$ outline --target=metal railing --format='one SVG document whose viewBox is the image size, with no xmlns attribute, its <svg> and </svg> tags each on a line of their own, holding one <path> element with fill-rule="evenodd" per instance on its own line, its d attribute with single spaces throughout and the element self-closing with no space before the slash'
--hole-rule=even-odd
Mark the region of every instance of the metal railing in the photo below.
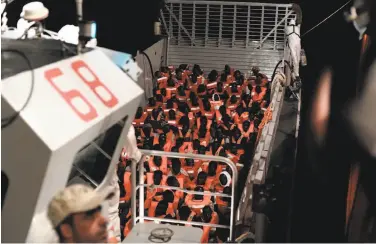
<svg viewBox="0 0 376 244">
<path fill-rule="evenodd" d="M 189 222 L 185 221 L 150 217 L 144 217 L 144 187 L 148 187 L 150 185 L 144 184 L 144 167 L 139 167 L 139 183 L 136 182 L 136 177 L 131 178 L 132 190 L 131 209 L 132 207 L 132 216 L 137 216 L 137 201 L 136 197 L 138 189 L 139 191 L 139 216 L 132 219 L 134 227 L 138 221 L 142 223 L 146 220 L 158 221 L 166 223 L 188 224 L 198 226 L 209 226 L 215 228 L 228 228 L 230 232 L 229 240 L 234 241 L 235 237 L 235 215 L 234 211 L 235 203 L 235 199 L 237 188 L 238 172 L 236 166 L 230 159 L 222 157 L 194 154 L 186 154 L 148 150 L 140 150 L 143 155 L 142 159 L 138 162 L 132 163 L 132 175 L 135 176 L 137 173 L 137 166 L 145 161 L 145 158 L 149 156 L 157 156 L 173 158 L 188 158 L 196 160 L 214 161 L 223 163 L 229 166 L 232 171 L 232 181 L 231 188 L 232 190 L 231 195 L 222 194 L 210 192 L 201 192 L 185 190 L 178 187 L 153 186 L 159 188 L 167 188 L 185 192 L 190 194 L 201 195 L 219 196 L 231 198 L 230 219 L 230 224 L 229 226 L 204 223 Z"/>
<path fill-rule="evenodd" d="M 285 36 L 284 29 L 287 19 L 290 15 L 294 15 L 291 11 L 292 4 L 277 4 L 242 2 L 208 1 L 171 0 L 167 0 L 165 7 L 161 12 L 161 17 L 164 34 L 168 35 L 174 44 L 184 46 L 215 46 L 238 47 L 259 46 L 268 41 L 272 50 L 283 49 Z"/>
</svg>

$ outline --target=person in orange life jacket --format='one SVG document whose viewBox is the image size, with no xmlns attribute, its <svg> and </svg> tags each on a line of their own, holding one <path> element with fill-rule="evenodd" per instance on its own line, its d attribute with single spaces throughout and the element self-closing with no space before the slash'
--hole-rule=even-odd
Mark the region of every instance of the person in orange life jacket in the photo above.
<svg viewBox="0 0 376 244">
<path fill-rule="evenodd" d="M 177 88 L 177 92 L 175 96 L 178 101 L 180 101 L 185 102 L 187 100 L 187 96 L 186 92 L 184 88 L 184 86 L 180 86 Z"/>
<path fill-rule="evenodd" d="M 148 101 L 148 103 L 146 107 L 146 111 L 149 113 L 151 113 L 152 110 L 156 108 L 157 108 L 157 106 L 156 102 L 154 98 L 149 98 Z"/>
<path fill-rule="evenodd" d="M 185 162 L 183 168 L 188 174 L 189 176 L 189 180 L 191 180 L 195 178 L 195 177 L 198 173 L 197 171 L 200 166 L 201 162 L 202 161 L 198 161 L 196 162 L 192 159 L 185 159 Z M 190 182 L 188 181 L 187 181 L 188 183 Z"/>
<path fill-rule="evenodd" d="M 231 70 L 230 66 L 226 64 L 224 68 L 224 71 L 223 72 L 226 76 L 231 75 Z"/>
<path fill-rule="evenodd" d="M 146 120 L 147 114 L 147 113 L 143 111 L 142 107 L 138 107 L 135 117 L 135 118 L 132 124 L 135 126 L 142 126 L 144 123 L 145 118 Z"/>
<path fill-rule="evenodd" d="M 188 219 L 191 215 L 192 211 L 191 210 L 188 206 L 182 206 L 178 209 L 177 213 L 178 219 L 184 221 L 188 221 Z M 179 225 L 183 225 L 185 224 L 181 224 Z"/>
<path fill-rule="evenodd" d="M 210 206 L 205 206 L 202 211 L 202 219 L 204 223 L 218 224 L 219 223 L 219 219 L 218 214 L 214 212 Z M 207 243 L 209 242 L 210 234 L 211 230 L 215 230 L 216 229 L 208 226 L 203 226 L 203 234 L 201 239 L 201 243 Z"/>
<path fill-rule="evenodd" d="M 166 179 L 166 184 L 167 186 L 180 188 L 180 184 L 176 177 L 174 176 L 168 176 L 167 181 Z M 176 190 L 172 190 L 172 191 L 177 198 L 176 200 L 179 201 L 184 197 L 184 193 L 182 191 Z M 176 202 L 175 206 L 180 205 L 178 204 L 180 203 Z"/>
<path fill-rule="evenodd" d="M 167 121 L 169 125 L 176 126 L 177 124 L 176 114 L 174 110 L 172 109 L 171 108 L 168 112 L 168 119 Z"/>
<path fill-rule="evenodd" d="M 235 82 L 231 83 L 227 89 L 227 93 L 231 96 L 234 95 L 238 97 L 242 94 L 242 87 L 237 85 L 237 84 L 238 83 Z"/>
<path fill-rule="evenodd" d="M 208 76 L 207 89 L 210 93 L 213 90 L 215 90 L 217 86 L 218 82 L 218 75 L 217 71 L 213 70 L 212 70 L 210 74 Z"/>
<path fill-rule="evenodd" d="M 255 102 L 253 103 L 252 104 L 249 110 L 250 119 L 251 118 L 253 118 L 259 114 L 261 114 L 260 111 L 261 113 L 261 108 L 260 103 Z M 262 120 L 262 117 L 261 118 Z"/>
<path fill-rule="evenodd" d="M 204 207 L 210 205 L 212 205 L 211 197 L 208 195 L 203 195 L 195 194 L 193 195 L 188 193 L 185 199 L 185 204 L 189 207 L 197 214 L 201 214 L 203 206 Z M 204 192 L 204 188 L 202 186 L 198 186 L 194 188 L 194 191 L 200 192 Z"/>
<path fill-rule="evenodd" d="M 171 97 L 171 93 L 167 92 L 168 91 L 164 88 L 161 88 L 160 91 L 160 93 L 163 97 L 163 103 L 166 103 L 168 99 L 172 98 Z"/>
<path fill-rule="evenodd" d="M 177 82 L 171 77 L 173 76 L 170 76 L 167 81 L 166 91 L 167 90 L 168 90 L 172 93 L 170 94 L 174 94 L 176 93 L 176 89 L 178 86 Z"/>
<path fill-rule="evenodd" d="M 224 92 L 225 94 L 224 83 L 220 81 L 216 83 L 218 84 L 217 85 L 216 88 L 212 90 L 209 92 L 207 93 L 211 96 L 216 93 L 220 95 L 223 100 L 224 98 Z"/>
<path fill-rule="evenodd" d="M 209 145 L 210 141 L 210 130 L 207 129 L 205 125 L 201 125 L 201 127 L 197 130 L 199 131 L 195 131 L 194 139 L 198 139 L 200 140 L 200 144 L 206 147 Z"/>
<path fill-rule="evenodd" d="M 164 110 L 165 115 L 166 114 L 171 110 L 177 111 L 176 110 L 177 108 L 177 104 L 173 102 L 175 101 L 173 99 L 169 99 L 165 102 L 167 103 L 163 106 Z"/>
<path fill-rule="evenodd" d="M 210 102 L 212 104 L 215 111 L 218 110 L 221 105 L 223 105 L 223 100 L 222 102 L 221 98 L 219 94 L 213 94 L 212 99 Z"/>
<path fill-rule="evenodd" d="M 166 157 L 154 156 L 149 159 L 149 167 L 152 172 L 157 171 L 155 170 L 160 170 L 165 174 L 167 174 L 167 159 Z M 154 147 L 154 151 L 155 149 L 157 147 Z M 159 146 L 158 150 L 160 148 Z"/>
<path fill-rule="evenodd" d="M 182 78 L 183 72 L 184 71 L 179 68 L 176 68 L 178 69 L 175 69 L 175 77 L 176 79 L 179 83 L 182 82 L 182 79 L 183 77 Z"/>
<path fill-rule="evenodd" d="M 244 138 L 248 138 L 249 136 L 253 131 L 253 125 L 249 120 L 245 120 L 242 124 L 238 125 L 238 127 L 244 137 Z"/>
<path fill-rule="evenodd" d="M 194 115 L 198 113 L 199 111 L 200 113 L 200 106 L 198 98 L 196 94 L 192 91 L 189 96 L 190 98 L 189 102 L 188 100 L 188 104 L 190 108 L 190 109 L 193 113 Z"/>
<path fill-rule="evenodd" d="M 193 189 L 198 186 L 200 186 L 204 188 L 205 190 L 209 190 L 210 189 L 205 187 L 207 177 L 207 173 L 203 171 L 202 171 L 200 172 L 199 172 L 196 178 L 188 187 L 188 189 Z"/>
<path fill-rule="evenodd" d="M 214 115 L 214 112 L 212 108 L 211 104 L 208 99 L 203 99 L 202 102 L 201 113 L 202 115 L 207 117 L 208 119 L 212 119 Z"/>
<path fill-rule="evenodd" d="M 227 108 L 231 111 L 235 110 L 238 105 L 238 97 L 237 99 L 236 95 L 232 95 L 228 101 L 227 104 Z"/>
<path fill-rule="evenodd" d="M 192 73 L 197 75 L 198 76 L 202 75 L 203 74 L 203 70 L 201 69 L 200 65 L 194 64 L 193 68 L 192 69 Z"/>
<path fill-rule="evenodd" d="M 162 107 L 163 105 L 164 99 L 163 101 L 163 96 L 159 93 L 160 94 L 156 94 L 155 99 L 156 99 L 156 103 L 158 107 Z"/>
<path fill-rule="evenodd" d="M 207 88 L 205 84 L 200 84 L 197 89 L 197 94 L 200 99 L 203 99 L 208 97 L 208 93 Z"/>
<path fill-rule="evenodd" d="M 161 192 L 164 190 L 161 188 L 156 188 L 153 186 L 159 185 L 163 185 L 164 183 L 163 181 L 162 183 L 163 177 L 163 172 L 159 170 L 157 170 L 151 173 L 147 173 L 147 184 L 151 184 L 151 185 L 146 193 L 145 204 L 145 209 L 148 209 L 150 206 L 151 202 L 156 195 L 156 194 Z M 152 180 L 150 183 L 150 179 L 149 177 L 152 173 Z"/>
<path fill-rule="evenodd" d="M 266 89 L 261 87 L 257 85 L 252 91 L 251 96 L 252 96 L 252 100 L 255 102 L 261 103 L 263 99 L 266 92 Z"/>
</svg>

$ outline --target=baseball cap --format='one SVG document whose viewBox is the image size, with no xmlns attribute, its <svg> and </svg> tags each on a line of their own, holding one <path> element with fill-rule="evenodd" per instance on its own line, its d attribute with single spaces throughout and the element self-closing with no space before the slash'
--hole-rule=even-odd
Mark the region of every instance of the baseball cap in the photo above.
<svg viewBox="0 0 376 244">
<path fill-rule="evenodd" d="M 96 208 L 102 204 L 105 200 L 111 198 L 114 194 L 114 189 L 110 187 L 105 189 L 100 192 L 96 191 L 89 186 L 81 184 L 74 184 L 57 193 L 50 202 L 48 206 L 48 212 L 47 214 L 54 228 L 58 226 L 65 218 L 72 214 L 76 213 L 85 212 Z"/>
</svg>

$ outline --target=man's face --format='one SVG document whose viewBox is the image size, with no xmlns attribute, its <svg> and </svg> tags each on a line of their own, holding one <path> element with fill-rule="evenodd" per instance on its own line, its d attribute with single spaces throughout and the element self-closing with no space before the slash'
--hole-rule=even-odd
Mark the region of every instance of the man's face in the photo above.
<svg viewBox="0 0 376 244">
<path fill-rule="evenodd" d="M 82 213 L 78 213 L 73 215 L 73 241 L 80 243 L 103 243 L 107 242 L 108 237 L 107 228 L 107 221 L 101 213 L 101 207 Z"/>
</svg>

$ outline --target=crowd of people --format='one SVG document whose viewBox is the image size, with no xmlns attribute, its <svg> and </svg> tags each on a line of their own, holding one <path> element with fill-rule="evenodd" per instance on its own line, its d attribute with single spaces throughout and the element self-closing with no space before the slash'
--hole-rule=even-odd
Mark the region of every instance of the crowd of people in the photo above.
<svg viewBox="0 0 376 244">
<path fill-rule="evenodd" d="M 163 67 L 155 73 L 156 82 L 152 97 L 144 109 L 139 107 L 133 121 L 138 147 L 143 149 L 173 152 L 220 156 L 231 159 L 238 170 L 240 177 L 238 182 L 232 182 L 232 169 L 222 162 L 152 156 L 143 165 L 145 172 L 144 178 L 148 188 L 145 192 L 144 212 L 145 216 L 167 219 L 174 219 L 192 222 L 193 227 L 203 228 L 202 243 L 214 242 L 219 243 L 225 242 L 230 234 L 228 229 L 195 226 L 194 222 L 230 225 L 231 199 L 227 197 L 213 197 L 206 195 L 188 194 L 176 189 L 181 188 L 198 192 L 208 191 L 231 195 L 231 185 L 236 184 L 241 188 L 242 174 L 247 175 L 260 130 L 262 120 L 270 102 L 270 86 L 268 78 L 255 66 L 252 70 L 252 75 L 246 79 L 239 70 L 235 70 L 226 65 L 221 73 L 213 69 L 206 77 L 198 64 L 190 69 L 189 65 L 181 65 L 176 69 L 172 67 Z M 132 196 L 131 185 L 131 161 L 122 155 L 117 171 L 120 189 L 120 203 L 119 210 L 122 233 L 122 238 L 126 237 L 132 228 L 130 201 Z M 173 189 L 157 188 L 158 185 L 177 187 Z"/>
</svg>

